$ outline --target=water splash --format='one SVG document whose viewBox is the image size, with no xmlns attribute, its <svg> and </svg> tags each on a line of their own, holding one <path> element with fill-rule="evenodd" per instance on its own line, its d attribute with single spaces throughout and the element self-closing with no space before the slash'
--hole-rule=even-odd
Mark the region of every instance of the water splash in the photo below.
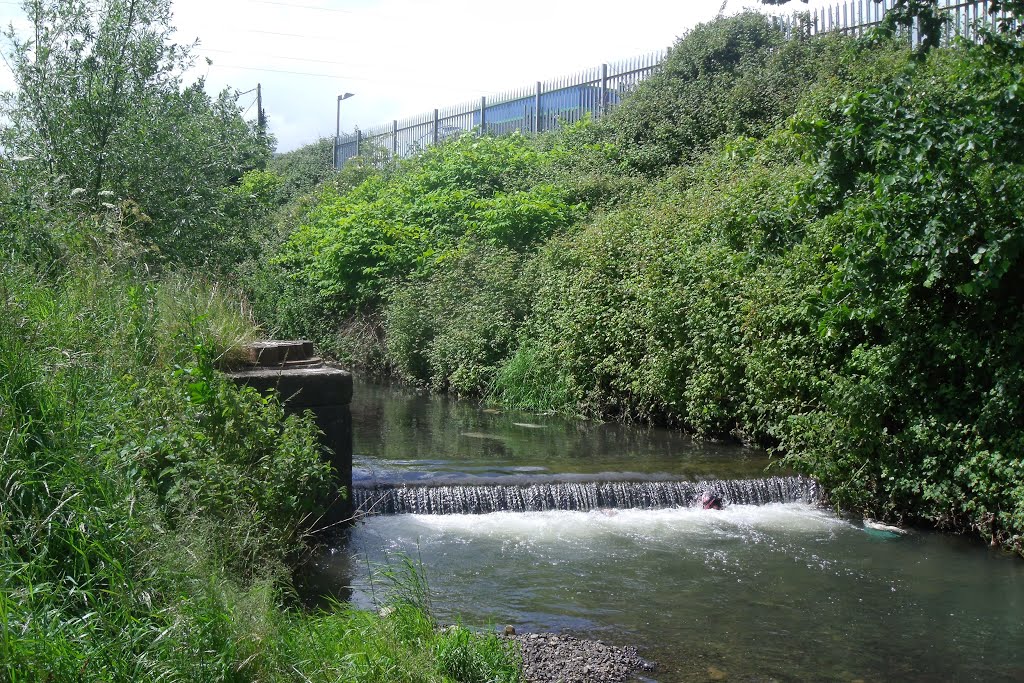
<svg viewBox="0 0 1024 683">
<path fill-rule="evenodd" d="M 771 477 L 761 479 L 694 481 L 640 481 L 554 482 L 513 485 L 386 485 L 356 486 L 353 490 L 353 503 L 358 512 L 366 514 L 483 514 L 502 511 L 523 512 L 560 510 L 565 511 L 586 511 L 598 509 L 654 509 L 697 505 L 703 492 L 711 489 L 722 497 L 726 505 L 763 505 L 771 503 L 819 503 L 822 498 L 822 489 L 816 480 L 802 477 Z"/>
</svg>

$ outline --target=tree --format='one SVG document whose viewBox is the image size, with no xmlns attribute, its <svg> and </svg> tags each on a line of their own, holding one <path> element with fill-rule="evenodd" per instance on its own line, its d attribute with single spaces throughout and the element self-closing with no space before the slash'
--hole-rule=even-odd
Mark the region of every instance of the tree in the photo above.
<svg viewBox="0 0 1024 683">
<path fill-rule="evenodd" d="M 12 28 L 7 31 L 17 90 L 0 100 L 0 111 L 11 121 L 0 137 L 0 144 L 18 156 L 36 159 L 44 168 L 55 197 L 72 197 L 94 210 L 126 202 L 133 208 L 138 236 L 155 247 L 162 258 L 197 264 L 226 259 L 226 255 L 211 252 L 211 247 L 229 242 L 221 233 L 238 229 L 226 223 L 221 209 L 223 189 L 240 178 L 246 170 L 263 166 L 269 157 L 270 143 L 255 126 L 245 121 L 232 93 L 226 91 L 214 100 L 206 94 L 202 80 L 184 88 L 181 75 L 191 63 L 191 47 L 171 43 L 171 0 L 23 0 L 22 6 L 32 26 L 32 36 L 22 38 Z"/>
</svg>

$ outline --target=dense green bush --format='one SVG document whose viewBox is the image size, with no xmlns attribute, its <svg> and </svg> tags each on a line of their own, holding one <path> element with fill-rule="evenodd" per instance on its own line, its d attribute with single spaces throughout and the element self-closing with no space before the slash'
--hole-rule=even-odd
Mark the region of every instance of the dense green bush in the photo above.
<svg viewBox="0 0 1024 683">
<path fill-rule="evenodd" d="M 1021 376 L 1021 165 L 1020 44 L 1016 39 L 990 35 L 985 45 L 934 52 L 920 63 L 903 65 L 877 85 L 841 95 L 827 108 L 818 92 L 792 124 L 759 143 L 738 139 L 693 168 L 678 170 L 656 189 L 544 248 L 538 297 L 522 334 L 524 351 L 509 359 L 509 368 L 522 368 L 523 353 L 540 360 L 547 373 L 546 395 L 564 403 L 544 406 L 677 422 L 701 433 L 734 435 L 778 448 L 788 463 L 823 480 L 835 503 L 879 514 L 927 520 L 951 528 L 972 528 L 987 538 L 1019 547 L 1022 528 Z M 500 371 L 496 396 L 516 395 L 516 371 Z"/>
<path fill-rule="evenodd" d="M 741 309 L 743 280 L 769 254 L 791 239 L 788 205 L 794 190 L 780 179 L 799 177 L 799 170 L 793 170 L 794 155 L 773 145 L 763 150 L 743 139 L 700 166 L 679 171 L 621 208 L 603 215 L 579 232 L 549 243 L 539 255 L 539 285 L 533 312 L 521 335 L 523 350 L 551 372 L 551 383 L 559 389 L 552 394 L 568 401 L 561 405 L 532 405 L 537 409 L 559 409 L 684 424 L 706 434 L 723 434 L 737 429 L 738 374 L 742 376 L 742 359 L 736 355 L 742 323 Z M 496 388 L 498 397 L 522 392 L 515 385 L 516 373 L 504 372 Z M 509 362 L 521 365 L 522 353 Z"/>
<path fill-rule="evenodd" d="M 325 187 L 275 260 L 285 279 L 292 282 L 315 318 L 324 315 L 336 317 L 382 306 L 387 286 L 418 273 L 423 274 L 476 243 L 525 251 L 579 218 L 581 209 L 566 192 L 552 185 L 530 183 L 530 173 L 561 153 L 558 149 L 541 154 L 519 135 L 500 139 L 463 137 L 442 144 L 369 178 L 352 190 L 340 194 L 332 186 Z"/>
<path fill-rule="evenodd" d="M 231 292 L 183 277 L 151 282 L 100 266 L 51 277 L 16 259 L 0 261 L 0 554 L 0 679 L 12 681 L 129 681 L 166 679 L 200 681 L 348 680 L 367 681 L 519 680 L 516 654 L 495 639 L 480 637 L 463 629 L 441 631 L 421 605 L 403 602 L 389 619 L 345 608 L 313 615 L 281 609 L 288 601 L 288 565 L 302 549 L 305 535 L 332 494 L 332 478 L 320 455 L 312 418 L 285 415 L 278 401 L 237 387 L 213 369 L 226 360 L 232 344 L 252 334 L 249 321 L 230 300 Z"/>
<path fill-rule="evenodd" d="M 244 120 L 230 93 L 211 100 L 200 84 L 182 89 L 179 76 L 188 52 L 168 43 L 170 3 L 163 0 L 47 0 L 22 3 L 35 29 L 30 39 L 11 35 L 17 91 L 4 96 L 0 135 L 0 316 L 0 680 L 14 683 L 44 681 L 383 681 L 518 680 L 517 654 L 496 640 L 460 629 L 442 632 L 421 605 L 403 603 L 392 620 L 340 607 L 314 616 L 296 609 L 290 573 L 327 503 L 338 494 L 311 416 L 287 415 L 277 399 L 237 387 L 217 370 L 237 363 L 240 343 L 258 334 L 238 291 L 181 271 L 182 266 L 227 272 L 273 238 L 256 229 L 282 202 L 282 177 L 259 169 L 270 142 Z"/>
<path fill-rule="evenodd" d="M 334 147 L 334 138 L 323 137 L 314 142 L 287 153 L 274 155 L 268 163 L 267 169 L 282 178 L 281 195 L 285 201 L 309 192 L 330 178 L 334 173 L 333 159 Z"/>
<path fill-rule="evenodd" d="M 305 523 L 321 508 L 330 477 L 320 459 L 312 422 L 284 417 L 278 404 L 237 389 L 212 372 L 211 357 L 226 342 L 217 332 L 237 327 L 240 323 L 205 324 L 204 319 L 226 307 L 163 310 L 160 284 L 128 281 L 101 267 L 62 275 L 55 281 L 6 260 L 0 272 L 0 429 L 5 434 L 0 465 L 1 570 L 5 584 L 0 635 L 5 680 L 129 680 L 158 677 L 174 669 L 197 681 L 210 677 L 201 657 L 191 663 L 174 649 L 196 647 L 194 654 L 212 648 L 190 604 L 242 576 L 280 571 L 271 564 L 296 549 Z M 157 337 L 169 327 L 192 331 L 190 336 Z M 296 476 L 309 496 L 296 497 L 293 487 Z M 178 368 L 158 361 L 166 356 L 179 359 Z M 186 319 L 168 320 L 167 316 L 185 313 Z"/>
<path fill-rule="evenodd" d="M 723 136 L 764 136 L 792 114 L 810 86 L 831 72 L 845 44 L 841 37 L 809 38 L 802 36 L 788 38 L 765 15 L 749 12 L 697 26 L 672 47 L 654 76 L 640 83 L 632 94 L 610 115 L 606 133 L 620 151 L 623 167 L 648 174 L 660 174 L 669 166 L 693 161 Z"/>
<path fill-rule="evenodd" d="M 384 327 L 388 352 L 402 378 L 462 395 L 479 396 L 489 390 L 498 367 L 511 352 L 519 326 L 530 312 L 534 280 L 527 257 L 511 249 L 481 245 L 463 252 L 441 263 L 429 277 L 404 283 L 392 292 L 385 310 Z"/>
<path fill-rule="evenodd" d="M 697 27 L 674 46 L 664 66 L 607 118 L 528 140 L 463 138 L 375 174 L 354 190 L 326 191 L 311 205 L 278 260 L 279 275 L 303 301 L 292 309 L 295 331 L 314 330 L 335 341 L 338 328 L 372 330 L 359 336 L 367 357 L 411 381 L 524 408 L 654 421 L 770 447 L 785 463 L 822 480 L 836 504 L 876 515 L 964 529 L 1021 551 L 1024 528 L 1022 266 L 1023 49 L 1013 24 L 975 44 L 927 45 L 915 53 L 883 30 L 859 40 L 841 37 L 785 39 L 767 19 L 747 14 Z M 927 9 L 927 3 L 900 3 L 897 22 Z"/>
<path fill-rule="evenodd" d="M 175 263 L 224 269 L 253 252 L 255 241 L 252 229 L 225 210 L 223 190 L 239 180 L 245 171 L 263 166 L 269 156 L 271 140 L 244 118 L 232 91 L 211 99 L 202 80 L 185 87 L 181 76 L 191 63 L 190 47 L 171 44 L 170 3 L 165 0 L 49 0 L 24 3 L 24 11 L 33 29 L 30 37 L 21 37 L 12 25 L 5 35 L 12 47 L 10 61 L 17 89 L 0 95 L 0 111 L 7 123 L 0 131 L 0 145 L 18 162 L 18 180 L 34 185 L 29 198 L 37 210 L 68 203 L 78 212 L 118 212 L 133 219 L 121 223 L 146 248 L 145 256 L 151 264 Z"/>
<path fill-rule="evenodd" d="M 818 224 L 843 227 L 830 235 L 831 248 L 815 309 L 818 334 L 830 342 L 836 377 L 819 408 L 794 423 L 782 439 L 794 462 L 825 472 L 841 500 L 879 500 L 882 509 L 908 511 L 950 525 L 971 525 L 996 542 L 1021 534 L 1024 509 L 1021 493 L 1021 413 L 1017 388 L 1021 382 L 1021 271 L 1024 241 L 1020 228 L 1024 171 L 1021 138 L 1024 109 L 1017 94 L 1024 80 L 1020 39 L 991 34 L 981 46 L 931 54 L 928 60 L 888 83 L 837 102 L 828 119 L 799 122 L 795 129 L 808 142 L 817 169 L 801 198 L 816 209 Z M 841 459 L 820 435 L 822 431 L 840 440 Z"/>
</svg>

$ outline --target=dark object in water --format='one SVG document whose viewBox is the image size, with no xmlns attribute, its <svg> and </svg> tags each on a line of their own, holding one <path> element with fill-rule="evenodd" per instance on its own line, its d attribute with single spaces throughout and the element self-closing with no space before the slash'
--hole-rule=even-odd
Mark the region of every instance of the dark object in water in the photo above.
<svg viewBox="0 0 1024 683">
<path fill-rule="evenodd" d="M 723 501 L 719 495 L 710 491 L 705 491 L 702 496 L 701 501 L 703 509 L 710 509 L 719 510 L 723 509 Z"/>
</svg>

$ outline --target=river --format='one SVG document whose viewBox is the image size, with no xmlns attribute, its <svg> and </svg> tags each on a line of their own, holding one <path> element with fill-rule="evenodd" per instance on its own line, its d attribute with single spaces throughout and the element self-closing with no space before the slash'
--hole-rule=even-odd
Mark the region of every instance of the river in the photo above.
<svg viewBox="0 0 1024 683">
<path fill-rule="evenodd" d="M 365 516 L 319 564 L 315 582 L 321 589 L 369 607 L 383 586 L 371 568 L 411 557 L 423 567 L 437 617 L 482 628 L 514 626 L 521 632 L 553 630 L 637 647 L 660 667 L 647 679 L 664 683 L 687 681 L 1024 681 L 1024 562 L 965 539 L 918 530 L 897 534 L 873 529 L 814 504 L 798 501 L 755 505 L 729 504 L 721 511 L 687 505 L 666 508 L 557 510 L 479 514 L 405 514 Z M 764 453 L 731 445 L 699 443 L 673 431 L 481 410 L 475 405 L 401 389 L 357 383 L 353 411 L 356 485 L 448 486 L 462 484 L 527 486 L 567 481 L 705 482 L 787 475 L 764 471 L 769 461 Z"/>
</svg>

